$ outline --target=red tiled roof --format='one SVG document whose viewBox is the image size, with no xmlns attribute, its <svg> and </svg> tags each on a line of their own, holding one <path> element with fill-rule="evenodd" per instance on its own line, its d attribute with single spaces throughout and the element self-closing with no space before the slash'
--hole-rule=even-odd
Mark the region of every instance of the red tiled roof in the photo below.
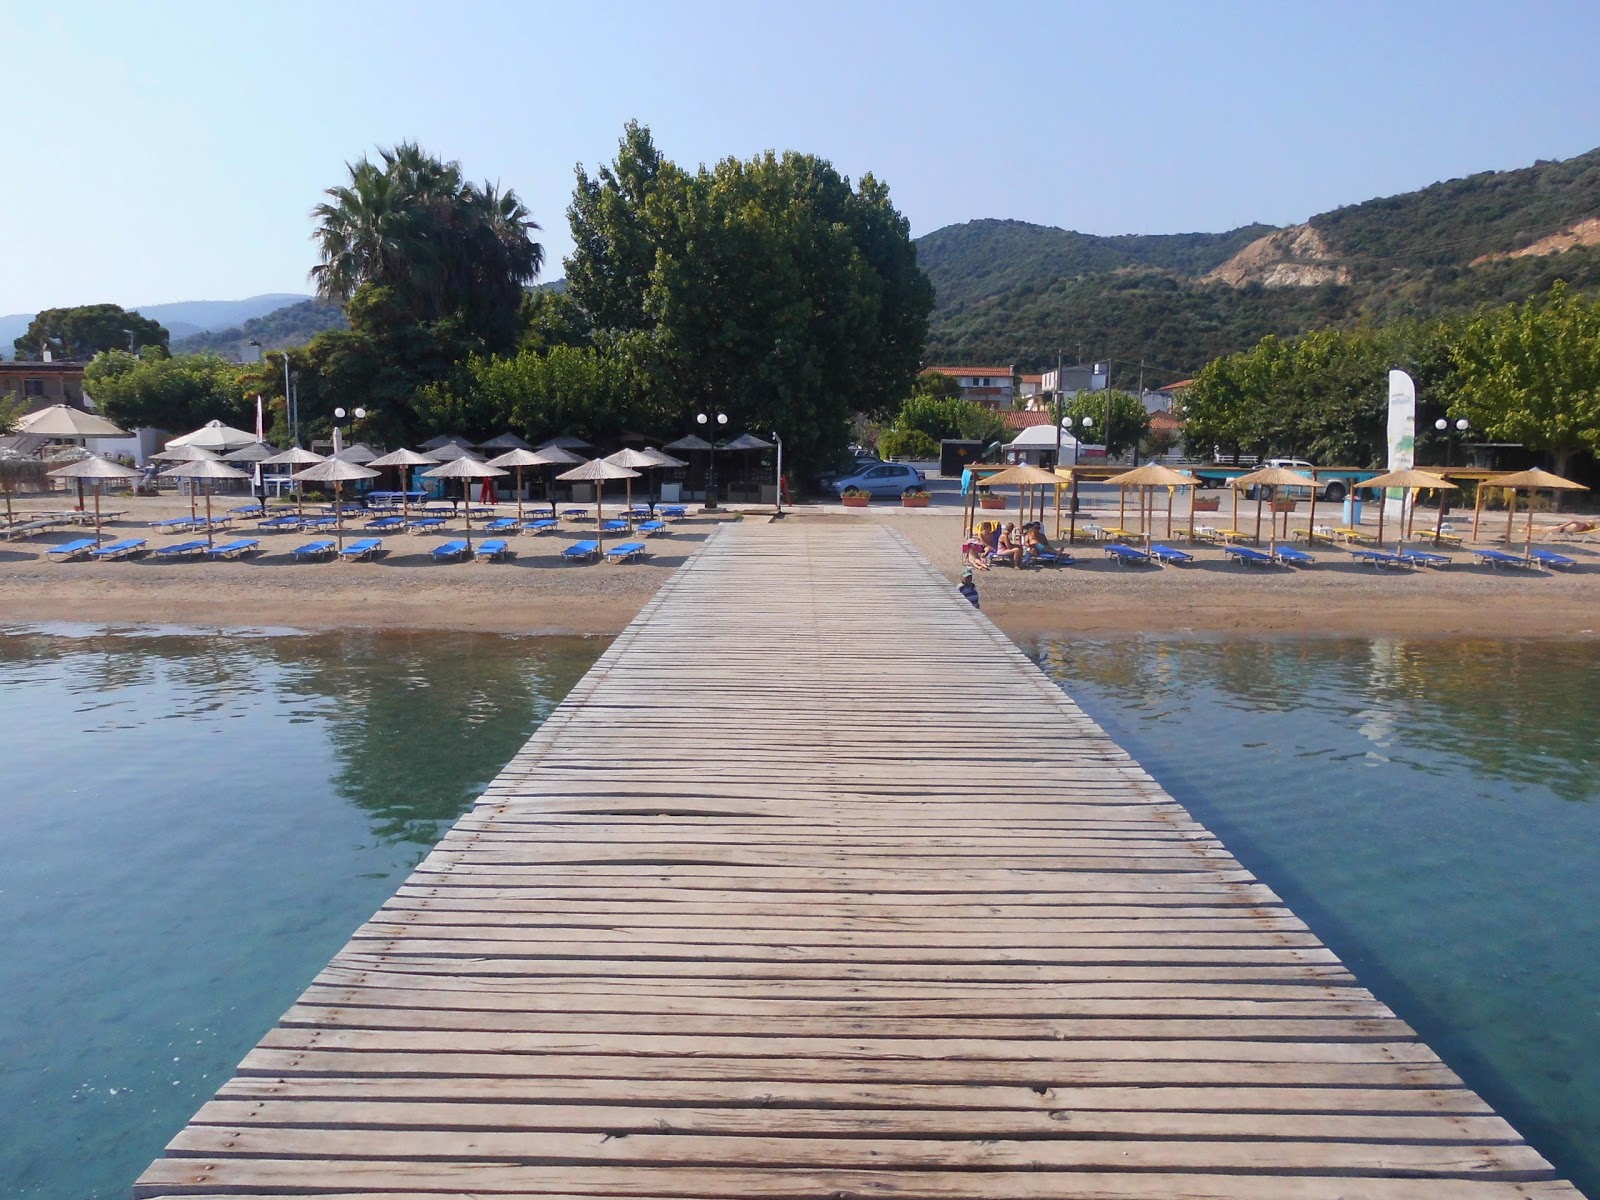
<svg viewBox="0 0 1600 1200">
<path fill-rule="evenodd" d="M 1042 384 L 1043 374 L 1023 374 L 1018 377 L 1024 383 L 1037 383 Z"/>
<path fill-rule="evenodd" d="M 1051 414 L 1046 411 L 1011 410 L 1002 413 L 1001 417 L 1008 430 L 1019 430 L 1051 423 Z"/>
<path fill-rule="evenodd" d="M 1012 368 L 1007 366 L 932 366 L 923 370 L 922 374 L 937 373 L 953 376 L 1001 376 L 1010 377 L 1013 373 Z"/>
<path fill-rule="evenodd" d="M 1150 423 L 1152 430 L 1159 428 L 1166 428 L 1174 430 L 1183 428 L 1183 421 L 1169 411 L 1159 411 L 1152 414 Z"/>
<path fill-rule="evenodd" d="M 1154 390 L 1164 392 L 1173 392 L 1190 388 L 1194 385 L 1195 379 L 1191 378 L 1171 383 Z"/>
</svg>

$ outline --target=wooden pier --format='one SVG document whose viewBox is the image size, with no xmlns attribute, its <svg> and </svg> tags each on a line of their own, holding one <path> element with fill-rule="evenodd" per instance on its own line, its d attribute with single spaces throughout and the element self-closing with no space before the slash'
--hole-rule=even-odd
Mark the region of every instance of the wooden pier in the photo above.
<svg viewBox="0 0 1600 1200">
<path fill-rule="evenodd" d="M 726 526 L 671 579 L 385 907 L 362 928 L 136 1184 L 136 1197 L 448 1197 L 1015 1200 L 1426 1200 L 1576 1197 L 1578 1193 L 1347 971 L 1289 910 L 899 538 L 879 526 L 788 523 Z"/>
</svg>

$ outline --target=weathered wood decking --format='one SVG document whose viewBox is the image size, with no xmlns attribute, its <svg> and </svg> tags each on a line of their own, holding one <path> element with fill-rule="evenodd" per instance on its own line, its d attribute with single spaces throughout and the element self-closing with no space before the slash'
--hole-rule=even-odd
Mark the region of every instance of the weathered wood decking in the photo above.
<svg viewBox="0 0 1600 1200">
<path fill-rule="evenodd" d="M 136 1195 L 386 1197 L 882 1197 L 996 1200 L 1092 1197 L 1423 1200 L 1577 1196 L 1286 910 L 1003 637 L 894 537 L 878 527 L 787 524 L 726 528 L 666 586 L 391 901 L 353 939 L 139 1182 Z"/>
</svg>

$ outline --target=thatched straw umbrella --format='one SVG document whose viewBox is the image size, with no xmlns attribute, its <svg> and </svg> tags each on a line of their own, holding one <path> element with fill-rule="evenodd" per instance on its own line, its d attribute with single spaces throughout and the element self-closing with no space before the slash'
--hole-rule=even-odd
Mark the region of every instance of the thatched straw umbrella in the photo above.
<svg viewBox="0 0 1600 1200">
<path fill-rule="evenodd" d="M 490 460 L 488 465 L 501 468 L 512 468 L 515 472 L 515 485 L 517 504 L 517 518 L 520 523 L 524 516 L 523 495 L 523 470 L 528 467 L 541 466 L 567 465 L 583 461 L 576 456 L 561 450 L 537 451 L 524 447 L 517 447 Z M 552 516 L 555 510 L 552 501 Z"/>
<path fill-rule="evenodd" d="M 24 464 L 32 464 L 35 469 L 40 465 L 39 461 L 31 456 L 19 452 L 7 446 L 0 446 L 0 488 L 4 491 L 7 523 L 10 524 L 13 519 L 12 505 L 13 477 Z"/>
<path fill-rule="evenodd" d="M 1490 486 L 1504 489 L 1511 493 L 1513 508 L 1516 492 L 1525 490 L 1530 493 L 1527 515 L 1525 562 L 1532 562 L 1533 517 L 1532 493 L 1538 491 L 1588 491 L 1587 487 L 1538 468 L 1527 470 L 1500 477 L 1486 483 Z"/>
<path fill-rule="evenodd" d="M 262 465 L 274 465 L 307 466 L 319 464 L 326 461 L 325 457 L 294 445 L 288 450 L 263 460 Z M 294 478 L 298 514 L 303 517 L 304 513 L 303 500 L 303 490 L 297 474 Z"/>
<path fill-rule="evenodd" d="M 1262 506 L 1266 497 L 1265 488 L 1297 487 L 1315 489 L 1316 483 L 1309 476 L 1281 467 L 1268 467 L 1247 473 L 1232 480 L 1234 495 L 1233 528 L 1237 533 L 1237 505 L 1240 492 L 1251 487 L 1256 489 L 1258 506 L 1254 540 L 1259 545 L 1259 537 L 1262 518 Z M 1276 531 L 1276 517 L 1274 513 L 1272 535 L 1272 548 L 1275 549 Z M 1285 529 L 1287 537 L 1288 521 L 1286 516 Z"/>
<path fill-rule="evenodd" d="M 1404 468 L 1364 480 L 1361 487 L 1378 489 L 1380 502 L 1377 543 L 1381 548 L 1383 540 L 1386 490 L 1392 488 L 1404 490 L 1411 495 L 1413 513 L 1415 493 L 1427 490 L 1458 489 L 1456 485 L 1437 474 L 1412 468 Z M 1405 511 L 1403 507 L 1397 546 L 1402 545 L 1407 536 Z"/>
<path fill-rule="evenodd" d="M 604 461 L 616 466 L 635 471 L 646 471 L 655 469 L 660 465 L 650 453 L 627 448 L 605 457 Z M 632 481 L 630 477 L 626 486 L 627 491 L 626 504 L 628 509 L 632 509 L 631 491 Z"/>
<path fill-rule="evenodd" d="M 480 461 L 470 455 L 462 456 L 435 468 L 422 472 L 425 477 L 443 479 L 462 479 L 464 496 L 463 513 L 466 525 L 466 539 L 469 555 L 471 550 L 471 501 L 467 481 L 474 479 L 484 479 L 505 476 L 507 471 Z"/>
<path fill-rule="evenodd" d="M 345 446 L 331 456 L 341 460 L 362 465 L 370 465 L 372 461 L 379 457 L 376 452 L 364 444 L 359 442 Z"/>
<path fill-rule="evenodd" d="M 533 447 L 520 437 L 512 433 L 508 432 L 478 444 L 478 449 L 484 451 L 496 451 L 505 452 L 513 450 L 523 450 L 532 451 Z"/>
<path fill-rule="evenodd" d="M 214 545 L 211 498 L 213 481 L 220 480 L 250 481 L 251 476 L 216 459 L 212 458 L 181 463 L 161 473 L 167 477 L 201 479 L 206 481 L 206 537 L 208 548 Z"/>
<path fill-rule="evenodd" d="M 343 525 L 342 482 L 374 478 L 381 473 L 365 466 L 333 458 L 328 458 L 294 476 L 295 482 L 331 482 L 335 483 L 335 498 L 336 536 L 339 552 L 343 549 Z"/>
<path fill-rule="evenodd" d="M 402 501 L 402 512 L 404 516 L 409 517 L 409 501 L 407 483 L 407 472 L 411 467 L 434 466 L 440 461 L 429 455 L 403 448 L 380 457 L 376 457 L 363 464 L 372 468 L 398 468 Z"/>
<path fill-rule="evenodd" d="M 1194 478 L 1157 463 L 1148 463 L 1137 468 L 1111 477 L 1106 482 L 1118 487 L 1125 501 L 1127 489 L 1136 487 L 1141 489 L 1140 507 L 1141 525 L 1147 544 L 1153 540 L 1153 490 L 1157 487 L 1168 488 L 1167 525 L 1167 537 L 1171 538 L 1172 498 L 1176 487 L 1192 486 Z M 1121 525 L 1121 513 L 1119 509 L 1119 528 Z"/>
<path fill-rule="evenodd" d="M 559 480 L 577 482 L 592 482 L 595 487 L 596 513 L 596 535 L 603 548 L 603 536 L 601 532 L 604 484 L 607 480 L 639 478 L 639 472 L 617 466 L 603 459 L 596 459 L 556 476 Z"/>
<path fill-rule="evenodd" d="M 689 464 L 685 461 L 674 457 L 659 449 L 647 447 L 640 452 L 641 456 L 650 460 L 651 467 L 646 469 L 666 468 L 684 468 Z M 660 502 L 662 487 L 659 475 L 651 476 L 654 481 L 654 495 L 651 501 L 651 510 L 654 514 L 655 506 Z"/>
<path fill-rule="evenodd" d="M 1020 464 L 998 472 L 983 479 L 983 487 L 990 488 L 1001 486 L 1017 486 L 1019 490 L 1019 528 L 1027 523 L 1036 506 L 1041 526 L 1043 515 L 1043 499 L 1040 489 L 1045 486 L 1058 487 L 1064 481 L 1053 472 L 1026 464 Z M 976 504 L 976 487 L 971 503 Z"/>
<path fill-rule="evenodd" d="M 94 489 L 95 537 L 97 547 L 101 542 L 101 482 L 112 479 L 124 481 L 138 479 L 141 475 L 140 471 L 113 463 L 98 457 L 88 457 L 47 473 L 54 477 L 97 481 Z M 7 499 L 9 518 L 9 489 Z"/>
</svg>

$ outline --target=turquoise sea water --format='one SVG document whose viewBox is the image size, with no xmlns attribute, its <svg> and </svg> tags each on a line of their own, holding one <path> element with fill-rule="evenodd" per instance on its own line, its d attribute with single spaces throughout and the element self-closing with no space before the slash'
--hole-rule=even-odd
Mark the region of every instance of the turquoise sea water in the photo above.
<svg viewBox="0 0 1600 1200">
<path fill-rule="evenodd" d="M 330 958 L 507 761 L 604 648 L 600 641 L 440 635 L 151 632 L 64 628 L 0 631 L 0 973 L 0 1197 L 124 1200 L 133 1180 Z"/>
<path fill-rule="evenodd" d="M 1244 863 L 1282 896 L 1375 992 L 1588 1195 L 1600 1197 L 1600 645 L 1550 642 L 1130 639 L 1115 641 L 1043 640 L 1036 649 L 1046 670 Z"/>
</svg>

